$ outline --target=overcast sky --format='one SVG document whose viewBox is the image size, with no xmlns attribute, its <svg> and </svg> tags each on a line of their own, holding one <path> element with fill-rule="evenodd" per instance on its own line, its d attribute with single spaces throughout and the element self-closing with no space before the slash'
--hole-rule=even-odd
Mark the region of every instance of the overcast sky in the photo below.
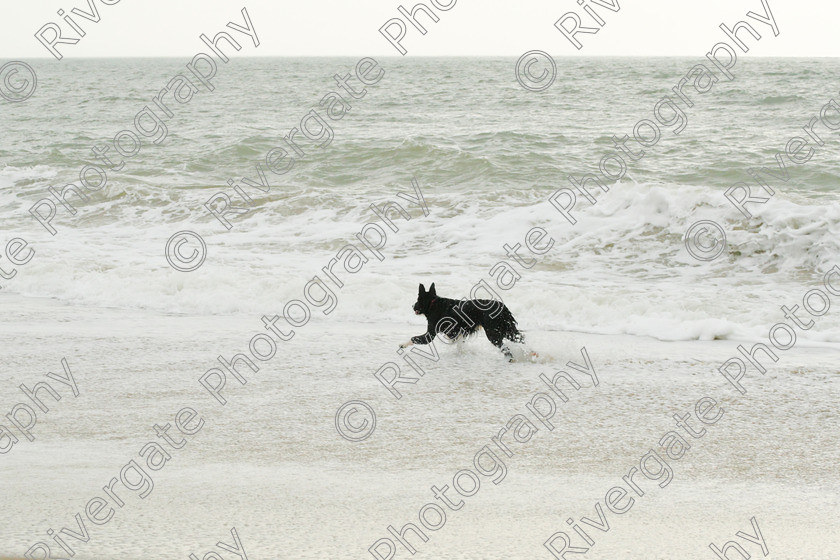
<svg viewBox="0 0 840 560">
<path fill-rule="evenodd" d="M 537 48 L 556 56 L 599 55 L 673 55 L 702 56 L 716 42 L 728 39 L 717 26 L 747 19 L 763 37 L 757 44 L 747 35 L 740 36 L 751 46 L 749 56 L 840 56 L 838 33 L 840 3 L 827 0 L 768 0 L 781 34 L 775 38 L 769 26 L 745 17 L 748 10 L 764 15 L 762 0 L 617 0 L 621 6 L 618 12 L 594 6 L 607 23 L 596 35 L 576 35 L 585 46 L 578 51 L 552 24 L 572 9 L 582 15 L 583 25 L 595 25 L 576 0 L 458 0 L 449 11 L 435 10 L 441 21 L 427 24 L 428 32 L 424 37 L 409 24 L 402 44 L 410 56 L 517 55 Z M 160 56 L 186 57 L 207 49 L 199 39 L 201 32 L 213 37 L 229 21 L 242 24 L 241 7 L 247 8 L 262 45 L 256 48 L 249 42 L 238 56 L 254 56 L 397 55 L 396 51 L 377 30 L 388 20 L 399 15 L 398 6 L 414 7 L 418 0 L 312 0 L 296 2 L 284 0 L 120 0 L 114 5 L 105 5 L 102 0 L 31 0 L 5 3 L 0 21 L 0 59 L 25 59 L 51 56 L 33 35 L 47 22 L 60 23 L 67 33 L 77 36 L 56 12 L 62 8 L 68 14 L 74 7 L 88 11 L 88 1 L 94 2 L 102 20 L 95 23 L 73 16 L 86 33 L 78 44 L 58 47 L 67 58 L 89 57 Z"/>
</svg>

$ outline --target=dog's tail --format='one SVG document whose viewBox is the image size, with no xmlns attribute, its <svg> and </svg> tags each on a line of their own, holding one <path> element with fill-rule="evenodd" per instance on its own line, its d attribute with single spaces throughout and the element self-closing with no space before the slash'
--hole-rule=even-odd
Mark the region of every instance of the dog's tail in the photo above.
<svg viewBox="0 0 840 560">
<path fill-rule="evenodd" d="M 518 329 L 517 322 L 513 315 L 507 307 L 503 306 L 502 311 L 497 319 L 503 324 L 503 337 L 511 341 L 518 343 L 523 343 L 525 339 L 524 332 Z"/>
</svg>

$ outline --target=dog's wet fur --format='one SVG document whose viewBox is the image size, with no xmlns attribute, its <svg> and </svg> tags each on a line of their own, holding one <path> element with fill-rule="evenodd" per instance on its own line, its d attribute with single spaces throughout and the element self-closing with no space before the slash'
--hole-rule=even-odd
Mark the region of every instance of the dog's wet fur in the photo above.
<svg viewBox="0 0 840 560">
<path fill-rule="evenodd" d="M 410 341 L 399 346 L 404 348 L 413 344 L 428 344 L 440 333 L 452 341 L 475 333 L 482 328 L 490 342 L 502 351 L 509 361 L 513 361 L 513 356 L 503 340 L 519 343 L 524 342 L 524 335 L 517 327 L 517 322 L 508 308 L 500 301 L 480 299 L 460 300 L 438 297 L 436 293 L 434 282 L 428 291 L 420 283 L 417 302 L 413 306 L 414 314 L 427 316 L 427 332 L 422 335 L 412 337 Z"/>
</svg>

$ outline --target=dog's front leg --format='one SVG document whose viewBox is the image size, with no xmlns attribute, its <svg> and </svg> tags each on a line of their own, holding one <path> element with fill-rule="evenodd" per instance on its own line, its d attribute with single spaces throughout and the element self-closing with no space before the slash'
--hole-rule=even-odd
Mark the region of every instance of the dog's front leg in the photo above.
<svg viewBox="0 0 840 560">
<path fill-rule="evenodd" d="M 400 344 L 400 348 L 405 348 L 412 345 L 417 344 L 425 345 L 430 343 L 436 336 L 432 333 L 428 332 L 422 335 L 412 337 L 408 342 Z"/>
<path fill-rule="evenodd" d="M 430 344 L 435 337 L 435 334 L 431 332 L 428 332 L 424 334 L 419 336 L 415 336 L 410 339 L 413 344 L 419 344 L 423 345 Z"/>
</svg>

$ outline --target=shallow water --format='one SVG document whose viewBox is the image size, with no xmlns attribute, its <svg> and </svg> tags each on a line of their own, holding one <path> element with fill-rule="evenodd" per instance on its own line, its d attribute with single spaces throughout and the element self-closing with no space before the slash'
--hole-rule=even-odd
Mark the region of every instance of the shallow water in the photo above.
<svg viewBox="0 0 840 560">
<path fill-rule="evenodd" d="M 337 320 L 303 332 L 241 386 L 230 378 L 223 408 L 197 382 L 219 353 L 228 358 L 245 347 L 244 333 L 255 327 L 253 317 L 173 316 L 150 312 L 75 307 L 37 300 L 11 302 L 22 315 L 4 324 L 1 338 L 10 358 L 3 379 L 10 405 L 19 397 L 10 390 L 15 382 L 34 383 L 47 371 L 60 371 L 59 359 L 66 357 L 79 386 L 78 398 L 56 383 L 64 398 L 38 419 L 34 442 L 21 442 L 3 458 L 3 549 L 20 555 L 49 529 L 76 528 L 73 516 L 134 458 L 147 442 L 158 441 L 151 426 L 173 421 L 176 411 L 192 406 L 206 423 L 158 472 L 149 472 L 155 487 L 145 498 L 116 484 L 125 504 L 104 527 L 89 526 L 89 543 L 72 542 L 78 558 L 168 558 L 209 551 L 216 541 L 231 542 L 229 529 L 235 526 L 250 558 L 361 557 L 392 526 L 417 523 L 418 510 L 434 500 L 430 486 L 451 485 L 456 471 L 473 467 L 474 456 L 486 445 L 497 451 L 490 439 L 516 414 L 527 415 L 539 429 L 527 443 L 506 440 L 514 456 L 503 458 L 505 477 L 480 476 L 481 486 L 460 511 L 449 511 L 445 526 L 417 546 L 419 558 L 544 558 L 543 541 L 566 527 L 565 518 L 595 517 L 594 506 L 675 425 L 671 414 L 689 412 L 700 397 L 713 396 L 726 413 L 678 460 L 667 460 L 674 477 L 668 484 L 636 476 L 645 493 L 624 516 L 606 513 L 612 529 L 596 537 L 592 558 L 703 558 L 710 542 L 722 543 L 756 516 L 773 554 L 788 558 L 831 558 L 837 543 L 836 437 L 828 427 L 838 395 L 835 351 L 824 349 L 792 349 L 763 377 L 752 371 L 744 381 L 749 393 L 741 397 L 714 369 L 736 351 L 734 342 L 662 342 L 642 337 L 593 335 L 543 330 L 532 333 L 531 347 L 542 355 L 538 363 L 505 363 L 486 342 L 476 339 L 459 348 L 439 344 L 439 362 L 417 359 L 426 373 L 415 385 L 398 386 L 403 397 L 398 401 L 372 375 L 380 365 L 395 358 L 393 341 L 418 329 L 409 322 L 358 325 Z M 547 390 L 538 374 L 552 375 L 569 361 L 584 365 L 580 349 L 585 346 L 600 383 L 570 369 L 582 388 L 567 391 L 568 403 L 558 403 L 550 432 L 526 407 L 536 393 Z M 377 411 L 376 431 L 363 443 L 352 443 L 336 436 L 334 415 L 340 403 L 362 399 Z M 45 349 L 34 359 L 28 342 L 33 331 L 41 333 Z"/>
</svg>

